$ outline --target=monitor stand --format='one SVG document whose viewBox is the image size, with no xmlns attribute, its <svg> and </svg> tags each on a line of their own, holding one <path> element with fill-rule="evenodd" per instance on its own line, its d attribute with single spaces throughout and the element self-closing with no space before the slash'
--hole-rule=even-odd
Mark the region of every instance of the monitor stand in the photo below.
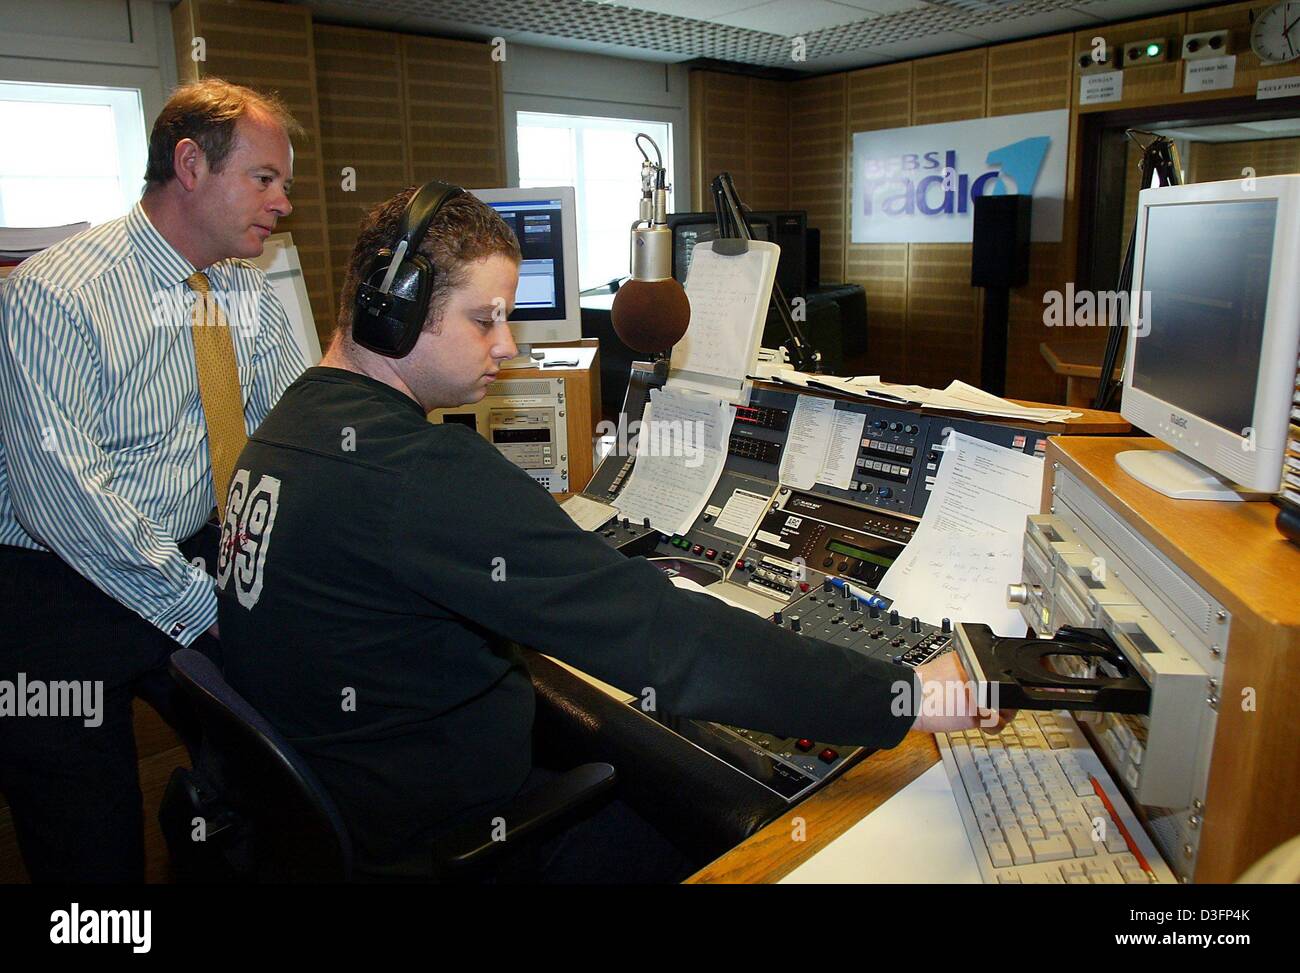
<svg viewBox="0 0 1300 973">
<path fill-rule="evenodd" d="M 1225 482 L 1211 470 L 1175 451 L 1157 450 L 1131 450 L 1115 454 L 1116 462 L 1128 475 L 1144 485 L 1172 499 L 1224 501 L 1230 502 L 1260 499 L 1266 496 Z"/>
</svg>

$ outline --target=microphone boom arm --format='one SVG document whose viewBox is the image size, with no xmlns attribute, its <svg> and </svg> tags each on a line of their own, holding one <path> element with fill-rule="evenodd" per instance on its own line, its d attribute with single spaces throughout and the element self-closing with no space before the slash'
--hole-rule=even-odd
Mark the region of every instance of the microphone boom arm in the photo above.
<svg viewBox="0 0 1300 973">
<path fill-rule="evenodd" d="M 748 242 L 755 239 L 743 206 L 739 199 L 730 173 L 724 171 L 715 178 L 711 185 L 720 238 L 740 238 Z M 795 368 L 801 371 L 816 373 L 820 370 L 821 356 L 808 341 L 791 312 L 790 307 L 779 281 L 774 281 L 770 303 L 776 310 L 789 337 L 785 343 Z"/>
</svg>

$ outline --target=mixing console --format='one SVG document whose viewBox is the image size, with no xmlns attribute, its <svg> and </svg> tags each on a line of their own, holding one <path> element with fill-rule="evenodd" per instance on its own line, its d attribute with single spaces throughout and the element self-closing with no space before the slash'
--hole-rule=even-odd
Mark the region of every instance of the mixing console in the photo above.
<svg viewBox="0 0 1300 973">
<path fill-rule="evenodd" d="M 772 616 L 772 622 L 802 636 L 848 647 L 863 654 L 915 668 L 949 648 L 952 636 L 949 619 L 936 628 L 915 618 L 901 617 L 897 611 L 880 607 L 886 603 L 874 594 L 826 577 L 821 584 Z M 867 754 L 866 748 L 667 716 L 659 718 L 671 729 L 734 766 L 790 802 L 796 801 Z"/>
</svg>

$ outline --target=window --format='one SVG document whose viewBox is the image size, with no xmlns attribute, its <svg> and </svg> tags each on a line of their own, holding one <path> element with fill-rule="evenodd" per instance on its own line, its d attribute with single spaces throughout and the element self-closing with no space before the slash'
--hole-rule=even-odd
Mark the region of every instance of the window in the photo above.
<svg viewBox="0 0 1300 973">
<path fill-rule="evenodd" d="M 521 111 L 517 113 L 520 188 L 563 185 L 575 186 L 578 223 L 579 279 L 583 290 L 629 274 L 629 230 L 638 213 L 638 202 L 641 196 L 640 167 L 643 160 L 634 138 L 641 131 L 652 137 L 661 150 L 670 185 L 673 181 L 672 123 L 582 116 L 565 116 Z M 673 210 L 673 197 L 669 192 L 669 212 Z"/>
<path fill-rule="evenodd" d="M 125 214 L 140 197 L 147 154 L 147 143 L 139 90 L 51 84 L 23 84 L 0 82 L 0 203 L 0 226 L 53 226 L 84 221 L 97 224 Z"/>
</svg>

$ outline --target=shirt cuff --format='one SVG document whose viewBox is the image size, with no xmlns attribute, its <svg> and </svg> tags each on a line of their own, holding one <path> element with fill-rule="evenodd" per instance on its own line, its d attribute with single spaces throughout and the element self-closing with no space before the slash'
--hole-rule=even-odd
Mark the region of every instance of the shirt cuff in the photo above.
<svg viewBox="0 0 1300 973">
<path fill-rule="evenodd" d="M 921 712 L 923 681 L 914 668 L 910 670 L 912 681 L 912 692 L 908 700 L 907 708 L 904 713 L 894 716 L 892 725 L 884 740 L 878 744 L 877 749 L 891 749 L 899 745 L 910 731 Z M 891 699 L 891 708 L 898 697 L 894 695 Z M 894 688 L 900 688 L 897 682 Z M 910 669 L 900 665 L 899 668 Z"/>
<path fill-rule="evenodd" d="M 217 606 L 213 577 L 200 571 L 196 576 L 192 576 L 180 599 L 174 604 L 150 620 L 159 630 L 186 648 L 217 621 Z"/>
</svg>

